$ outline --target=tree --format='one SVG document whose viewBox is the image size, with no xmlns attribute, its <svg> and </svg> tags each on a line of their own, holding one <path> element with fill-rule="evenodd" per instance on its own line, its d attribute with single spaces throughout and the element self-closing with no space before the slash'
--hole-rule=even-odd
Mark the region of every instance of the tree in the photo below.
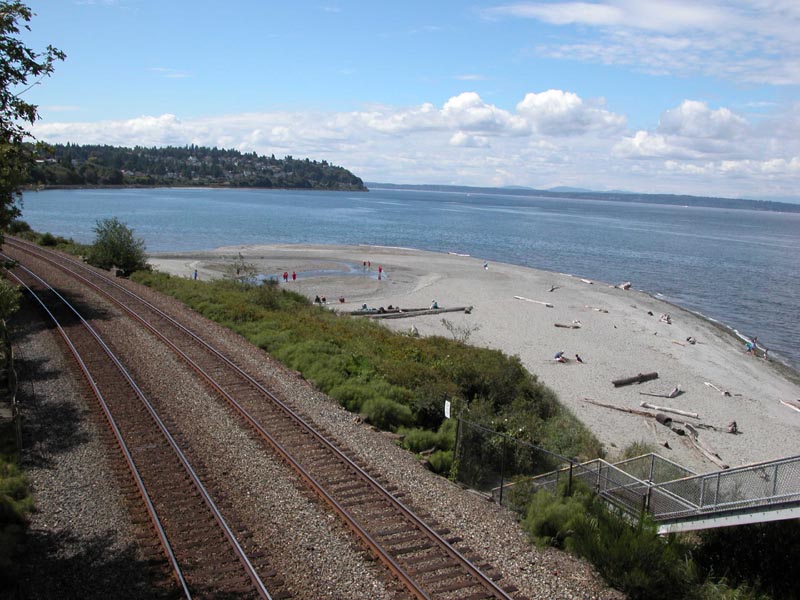
<svg viewBox="0 0 800 600">
<path fill-rule="evenodd" d="M 65 54 L 49 45 L 44 53 L 38 53 L 25 46 L 18 38 L 21 29 L 30 30 L 28 24 L 33 14 L 30 9 L 19 1 L 0 0 L 0 230 L 4 230 L 20 212 L 18 203 L 21 198 L 21 189 L 29 169 L 34 163 L 32 147 L 24 142 L 33 139 L 31 134 L 24 129 L 25 124 L 33 124 L 38 118 L 37 106 L 22 99 L 22 95 L 42 78 L 51 74 L 54 69 L 54 61 L 65 59 Z"/>
<path fill-rule="evenodd" d="M 115 217 L 97 221 L 94 231 L 96 235 L 95 241 L 89 250 L 87 259 L 89 263 L 99 268 L 105 269 L 118 268 L 127 276 L 135 271 L 147 268 L 145 245 L 143 240 L 134 236 L 134 232 Z"/>
</svg>

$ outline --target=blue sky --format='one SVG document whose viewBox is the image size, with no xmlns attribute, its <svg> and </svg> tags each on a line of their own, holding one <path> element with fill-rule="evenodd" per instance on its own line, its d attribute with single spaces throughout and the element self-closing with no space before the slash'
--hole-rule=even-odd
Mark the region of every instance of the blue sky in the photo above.
<svg viewBox="0 0 800 600">
<path fill-rule="evenodd" d="M 564 186 L 609 190 L 800 200 L 800 3 L 795 0 L 674 1 L 618 0 L 575 2 L 340 1 L 28 0 L 35 15 L 23 39 L 36 50 L 52 44 L 68 54 L 52 76 L 26 93 L 26 99 L 39 105 L 41 118 L 32 131 L 45 141 L 151 146 L 196 144 L 323 160 L 344 166 L 368 181 L 492 186 L 517 185 L 544 188 Z"/>
</svg>

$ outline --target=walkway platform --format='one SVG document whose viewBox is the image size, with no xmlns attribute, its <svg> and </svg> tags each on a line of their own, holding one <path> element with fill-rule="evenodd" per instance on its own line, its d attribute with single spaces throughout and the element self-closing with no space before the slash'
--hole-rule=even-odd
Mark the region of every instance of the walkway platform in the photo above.
<svg viewBox="0 0 800 600">
<path fill-rule="evenodd" d="M 554 491 L 562 485 L 580 481 L 626 514 L 637 519 L 648 513 L 656 523 L 660 533 L 695 530 L 779 520 L 800 518 L 800 455 L 746 466 L 703 474 L 699 474 L 653 453 L 613 464 L 599 459 L 580 464 L 574 463 L 563 469 L 535 477 L 531 481 L 537 487 Z"/>
</svg>

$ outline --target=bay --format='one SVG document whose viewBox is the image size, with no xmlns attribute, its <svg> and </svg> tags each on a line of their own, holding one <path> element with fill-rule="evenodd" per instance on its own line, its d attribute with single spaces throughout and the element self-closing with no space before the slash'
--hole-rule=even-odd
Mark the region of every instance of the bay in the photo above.
<svg viewBox="0 0 800 600">
<path fill-rule="evenodd" d="M 96 220 L 116 216 L 144 239 L 148 252 L 205 250 L 225 245 L 287 243 L 387 245 L 456 253 L 574 275 L 613 284 L 630 281 L 634 287 L 714 319 L 747 336 L 757 335 L 773 356 L 797 368 L 800 364 L 800 325 L 796 319 L 800 291 L 800 214 L 553 198 L 524 197 L 492 193 L 442 192 L 372 189 L 367 193 L 276 190 L 172 189 L 54 190 L 24 193 L 22 218 L 35 229 L 89 243 L 93 240 Z"/>
</svg>

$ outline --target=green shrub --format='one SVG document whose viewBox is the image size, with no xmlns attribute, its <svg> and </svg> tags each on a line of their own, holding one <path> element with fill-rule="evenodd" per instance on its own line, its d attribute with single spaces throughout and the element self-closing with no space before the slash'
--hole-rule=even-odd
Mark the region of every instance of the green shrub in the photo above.
<svg viewBox="0 0 800 600">
<path fill-rule="evenodd" d="M 102 269 L 119 268 L 126 275 L 147 267 L 144 241 L 140 238 L 134 238 L 134 232 L 115 217 L 97 221 L 94 230 L 96 236 L 87 257 L 90 264 Z"/>
<path fill-rule="evenodd" d="M 567 538 L 573 534 L 577 521 L 586 518 L 587 501 L 585 496 L 579 495 L 563 497 L 557 496 L 546 490 L 540 490 L 533 495 L 527 508 L 526 516 L 522 523 L 522 527 L 528 534 L 532 542 L 539 546 L 552 546 L 563 549 Z"/>
<path fill-rule="evenodd" d="M 48 232 L 46 232 L 40 236 L 38 241 L 39 245 L 47 247 L 52 247 L 57 245 L 57 240 L 55 236 Z"/>
<path fill-rule="evenodd" d="M 522 526 L 536 544 L 561 547 L 590 561 L 607 582 L 624 592 L 633 600 L 655 600 L 687 597 L 695 583 L 693 566 L 688 558 L 689 548 L 674 536 L 663 538 L 657 534 L 655 526 L 647 521 L 634 525 L 594 495 L 579 491 L 570 496 L 556 496 L 546 491 L 539 491 L 532 497 Z"/>
<path fill-rule="evenodd" d="M 438 450 L 430 455 L 427 460 L 431 470 L 435 473 L 445 476 L 449 475 L 453 462 L 453 455 L 452 451 Z"/>
<path fill-rule="evenodd" d="M 439 436 L 438 432 L 419 428 L 409 429 L 402 428 L 399 432 L 404 435 L 403 442 L 403 446 L 413 452 L 418 453 L 426 451 L 438 447 L 439 441 Z"/>
<path fill-rule="evenodd" d="M 17 235 L 28 232 L 31 232 L 32 230 L 30 226 L 26 221 L 19 219 L 15 219 L 10 222 L 8 228 L 8 232 L 13 235 Z"/>
<path fill-rule="evenodd" d="M 387 398 L 371 398 L 365 402 L 361 409 L 367 421 L 379 428 L 390 431 L 394 431 L 401 426 L 407 426 L 411 424 L 413 420 L 413 416 L 410 408 Z"/>
</svg>

